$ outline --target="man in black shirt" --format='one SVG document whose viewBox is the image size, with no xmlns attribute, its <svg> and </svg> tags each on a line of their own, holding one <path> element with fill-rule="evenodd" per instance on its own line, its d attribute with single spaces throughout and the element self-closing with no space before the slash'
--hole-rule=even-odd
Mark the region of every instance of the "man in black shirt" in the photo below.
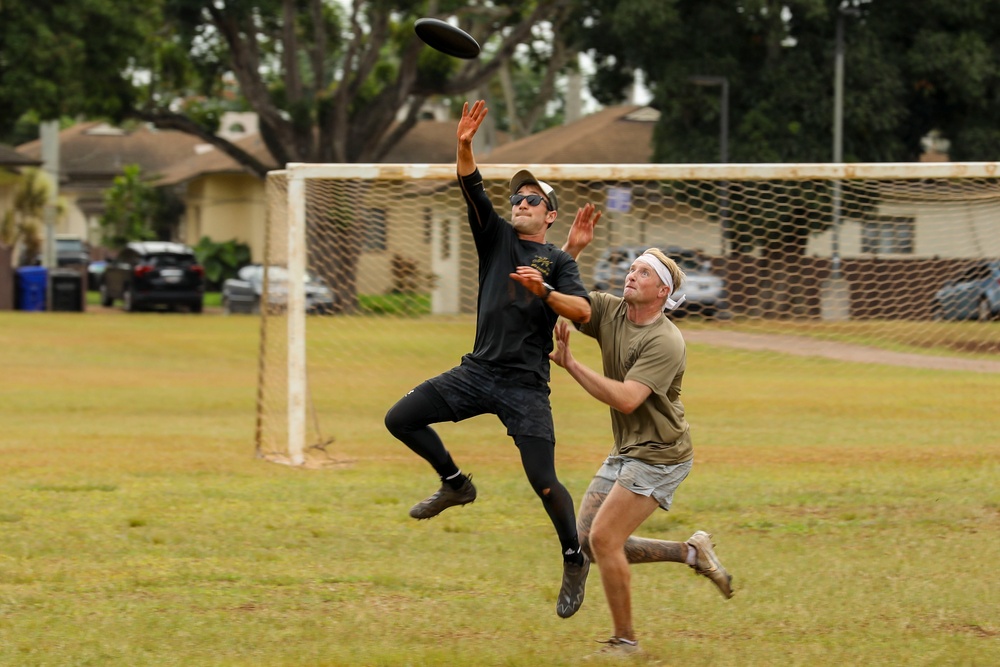
<svg viewBox="0 0 1000 667">
<path fill-rule="evenodd" d="M 590 563 L 579 544 L 572 498 L 556 476 L 554 460 L 555 436 L 549 396 L 549 354 L 553 349 L 552 332 L 559 315 L 579 324 L 589 321 L 590 303 L 575 261 L 569 254 L 544 240 L 547 231 L 557 217 L 558 201 L 553 189 L 526 170 L 519 170 L 510 181 L 512 219 L 509 223 L 497 215 L 483 185 L 471 144 L 488 111 L 481 99 L 470 107 L 466 102 L 458 125 L 457 171 L 479 260 L 479 283 L 476 336 L 473 351 L 463 357 L 460 365 L 417 386 L 387 412 L 385 422 L 389 431 L 430 464 L 441 478 L 441 489 L 409 510 L 415 519 L 430 519 L 449 507 L 471 503 L 477 498 L 470 476 L 463 474 L 430 424 L 460 420 L 487 413 L 497 415 L 518 448 L 526 475 L 555 527 L 563 552 L 564 572 L 556 613 L 567 618 L 580 609 Z"/>
</svg>

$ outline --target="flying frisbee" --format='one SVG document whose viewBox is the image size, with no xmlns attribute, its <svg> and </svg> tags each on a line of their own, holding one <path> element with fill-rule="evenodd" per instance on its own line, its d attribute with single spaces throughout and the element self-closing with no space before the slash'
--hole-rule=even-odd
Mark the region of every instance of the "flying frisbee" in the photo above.
<svg viewBox="0 0 1000 667">
<path fill-rule="evenodd" d="M 466 59 L 476 58 L 480 52 L 480 46 L 474 38 L 464 31 L 442 20 L 434 18 L 421 18 L 415 22 L 414 29 L 418 37 L 429 46 L 441 52 L 454 57 Z"/>
</svg>

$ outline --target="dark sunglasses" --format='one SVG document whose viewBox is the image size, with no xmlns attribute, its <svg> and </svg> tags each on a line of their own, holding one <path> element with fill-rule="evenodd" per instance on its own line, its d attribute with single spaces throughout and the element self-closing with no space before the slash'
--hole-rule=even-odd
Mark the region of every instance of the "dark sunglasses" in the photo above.
<svg viewBox="0 0 1000 667">
<path fill-rule="evenodd" d="M 529 205 L 533 207 L 538 205 L 544 202 L 546 204 L 546 208 L 549 209 L 548 201 L 544 199 L 541 195 L 535 194 L 524 195 L 522 194 L 516 194 L 509 197 L 512 206 L 518 206 L 521 202 L 526 200 Z"/>
</svg>

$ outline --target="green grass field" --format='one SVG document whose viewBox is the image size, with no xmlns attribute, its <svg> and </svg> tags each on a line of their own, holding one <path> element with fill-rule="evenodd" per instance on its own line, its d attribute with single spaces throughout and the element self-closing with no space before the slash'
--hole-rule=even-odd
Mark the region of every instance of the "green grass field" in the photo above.
<svg viewBox="0 0 1000 667">
<path fill-rule="evenodd" d="M 407 348 L 435 350 L 414 368 L 394 368 L 399 356 L 374 354 L 359 365 L 373 376 L 347 381 L 342 405 L 324 406 L 335 442 L 329 450 L 344 465 L 318 470 L 292 469 L 253 458 L 257 320 L 250 317 L 5 312 L 0 321 L 0 665 L 311 666 L 358 665 L 576 665 L 610 633 L 610 623 L 595 567 L 583 610 L 566 621 L 553 609 L 561 570 L 554 532 L 521 473 L 516 454 L 496 419 L 485 417 L 440 427 L 459 464 L 475 475 L 480 499 L 426 523 L 409 520 L 407 509 L 437 486 L 430 469 L 384 431 L 380 416 L 414 382 L 453 363 L 471 344 L 471 331 L 443 337 L 438 328 L 406 325 Z M 673 512 L 655 514 L 640 531 L 644 536 L 683 540 L 700 527 L 715 533 L 718 554 L 734 576 L 736 596 L 727 602 L 708 581 L 673 563 L 633 568 L 635 620 L 644 648 L 667 664 L 688 667 L 724 665 L 1000 665 L 1000 375 L 858 365 L 691 345 L 684 397 L 697 446 L 694 472 L 678 491 Z M 577 501 L 611 442 L 606 408 L 589 398 L 558 369 L 552 371 L 560 476 Z M 580 338 L 577 355 L 596 363 L 594 352 Z M 341 382 L 332 372 L 312 381 Z"/>
</svg>

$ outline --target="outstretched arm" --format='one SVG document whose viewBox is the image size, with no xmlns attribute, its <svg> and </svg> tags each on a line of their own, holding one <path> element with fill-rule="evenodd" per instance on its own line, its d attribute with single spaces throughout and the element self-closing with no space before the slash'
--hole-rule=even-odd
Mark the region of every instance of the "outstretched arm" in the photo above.
<svg viewBox="0 0 1000 667">
<path fill-rule="evenodd" d="M 569 232 L 567 240 L 562 249 L 571 255 L 574 259 L 578 259 L 584 248 L 593 240 L 594 230 L 603 212 L 596 209 L 592 204 L 588 203 L 578 211 Z"/>
<path fill-rule="evenodd" d="M 647 386 L 634 380 L 617 381 L 607 377 L 576 361 L 570 350 L 570 327 L 566 322 L 561 321 L 556 324 L 555 331 L 557 347 L 550 355 L 550 360 L 562 367 L 593 397 L 624 414 L 631 414 L 653 391 Z"/>
<path fill-rule="evenodd" d="M 471 174 L 476 170 L 477 165 L 474 157 L 472 143 L 475 135 L 487 114 L 488 110 L 483 100 L 477 100 L 470 109 L 468 102 L 463 105 L 462 115 L 457 128 L 457 171 L 459 176 L 466 176 Z"/>
</svg>

